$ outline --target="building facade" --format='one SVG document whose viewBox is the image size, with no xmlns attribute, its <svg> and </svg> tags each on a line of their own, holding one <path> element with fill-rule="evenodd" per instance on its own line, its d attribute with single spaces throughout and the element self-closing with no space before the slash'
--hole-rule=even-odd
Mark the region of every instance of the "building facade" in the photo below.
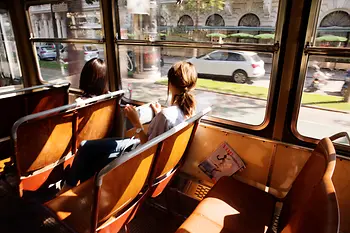
<svg viewBox="0 0 350 233">
<path fill-rule="evenodd" d="M 177 5 L 175 0 L 157 0 L 158 26 L 174 27 L 181 26 L 198 26 L 235 26 L 258 27 L 267 27 L 274 28 L 277 20 L 278 8 L 278 0 L 225 0 L 223 9 L 219 10 L 211 9 L 201 11 L 199 15 L 195 10 L 190 10 L 185 8 L 186 0 L 181 5 Z M 61 4 L 51 6 L 49 5 L 34 6 L 30 7 L 30 15 L 33 31 L 35 37 L 48 38 L 58 37 L 59 38 L 73 37 L 78 38 L 101 38 L 101 19 L 99 1 L 89 5 L 84 0 L 80 0 L 71 5 Z M 322 27 L 350 27 L 350 0 L 323 0 L 318 23 Z M 128 13 L 126 0 L 119 0 L 120 18 L 121 27 L 130 31 L 133 22 L 132 15 Z"/>
</svg>

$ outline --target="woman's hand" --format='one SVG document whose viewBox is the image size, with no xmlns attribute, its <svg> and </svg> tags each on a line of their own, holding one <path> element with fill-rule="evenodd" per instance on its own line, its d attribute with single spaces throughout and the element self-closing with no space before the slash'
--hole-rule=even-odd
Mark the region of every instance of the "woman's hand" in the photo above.
<svg viewBox="0 0 350 233">
<path fill-rule="evenodd" d="M 153 103 L 150 105 L 156 115 L 157 114 L 161 111 L 161 105 L 157 102 L 155 103 Z"/>
<path fill-rule="evenodd" d="M 142 127 L 137 111 L 135 106 L 129 105 L 127 104 L 124 110 L 126 116 L 130 121 L 135 128 L 140 128 Z"/>
</svg>

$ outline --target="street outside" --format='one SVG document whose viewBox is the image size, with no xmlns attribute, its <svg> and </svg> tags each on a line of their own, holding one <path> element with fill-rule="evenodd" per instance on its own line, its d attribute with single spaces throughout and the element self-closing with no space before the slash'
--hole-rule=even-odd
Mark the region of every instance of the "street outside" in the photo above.
<svg viewBox="0 0 350 233">
<path fill-rule="evenodd" d="M 201 109 L 207 106 L 212 106 L 213 109 L 210 115 L 217 117 L 249 124 L 258 125 L 262 123 L 264 119 L 266 109 L 267 101 L 260 99 L 215 92 L 211 91 L 197 89 L 195 92 L 197 101 L 198 108 Z M 302 106 L 300 110 L 299 118 L 297 128 L 299 132 L 303 135 L 316 138 L 321 138 L 342 131 L 350 132 L 350 114 L 346 112 L 326 110 L 312 107 Z M 132 89 L 132 99 L 138 100 L 144 102 L 160 101 L 161 103 L 165 103 L 167 92 L 167 86 L 158 84 L 155 79 L 137 79 L 129 77 L 122 79 L 122 84 L 125 89 L 130 85 Z M 345 71 L 333 71 L 332 79 L 328 81 L 327 85 L 320 92 L 325 95 L 330 94 L 335 95 L 339 94 L 341 88 L 344 82 Z M 269 88 L 271 64 L 265 64 L 266 75 L 255 81 L 249 85 Z M 60 70 L 41 68 L 42 77 L 46 80 L 54 80 L 60 78 L 65 79 Z M 175 57 L 164 56 L 164 65 L 161 69 L 161 79 L 165 79 L 167 73 L 172 64 L 180 59 Z M 312 79 L 313 69 L 310 68 L 307 73 L 307 78 L 305 82 L 305 87 L 309 85 Z M 79 74 L 71 82 L 75 83 L 74 86 L 77 87 Z M 249 84 L 240 84 L 244 86 Z"/>
</svg>

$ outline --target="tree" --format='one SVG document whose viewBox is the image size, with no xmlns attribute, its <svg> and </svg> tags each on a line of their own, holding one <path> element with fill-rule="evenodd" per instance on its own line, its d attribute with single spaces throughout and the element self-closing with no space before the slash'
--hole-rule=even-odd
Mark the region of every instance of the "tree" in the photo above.
<svg viewBox="0 0 350 233">
<path fill-rule="evenodd" d="M 190 11 L 195 11 L 195 27 L 197 27 L 198 26 L 199 18 L 200 15 L 211 11 L 220 11 L 224 9 L 225 5 L 225 0 L 186 0 L 184 3 L 184 9 Z"/>
</svg>

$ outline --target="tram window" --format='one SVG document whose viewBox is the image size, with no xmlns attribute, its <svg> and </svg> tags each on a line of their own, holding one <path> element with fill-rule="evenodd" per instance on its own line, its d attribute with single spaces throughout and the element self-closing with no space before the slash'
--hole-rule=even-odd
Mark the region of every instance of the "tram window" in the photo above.
<svg viewBox="0 0 350 233">
<path fill-rule="evenodd" d="M 273 44 L 279 1 L 277 0 L 270 1 L 265 3 L 261 2 L 261 6 L 251 2 L 247 5 L 249 14 L 242 14 L 240 9 L 231 1 L 220 0 L 216 1 L 181 1 L 181 4 L 176 4 L 176 1 L 144 1 L 145 6 L 136 5 L 141 1 L 125 0 L 118 0 L 121 31 L 121 39 L 150 40 L 187 41 L 230 43 L 248 43 Z"/>
<path fill-rule="evenodd" d="M 317 32 L 314 45 L 324 47 L 350 47 L 349 41 L 350 37 L 349 29 L 350 27 L 350 16 L 349 9 L 341 7 L 337 8 L 336 4 L 331 4 L 326 1 L 322 1 L 321 6 L 320 15 L 319 15 Z"/>
<path fill-rule="evenodd" d="M 10 18 L 8 12 L 0 9 L 0 87 L 4 86 L 15 85 L 22 85 L 20 65 L 18 58 L 17 50 L 11 23 Z"/>
<path fill-rule="evenodd" d="M 270 81 L 272 54 L 258 53 L 238 51 L 224 51 L 200 48 L 196 49 L 141 46 L 133 46 L 119 45 L 120 67 L 123 89 L 132 89 L 131 95 L 131 99 L 136 101 L 147 102 L 158 101 L 165 105 L 167 94 L 167 72 L 176 61 L 187 60 L 194 64 L 199 74 L 199 78 L 195 92 L 196 97 L 199 109 L 211 105 L 213 106 L 212 116 L 223 119 L 233 121 L 254 125 L 258 125 L 262 123 L 265 117 Z M 236 53 L 246 58 L 244 61 L 229 61 L 227 58 L 231 53 Z M 207 59 L 212 54 L 220 54 L 220 59 L 216 60 Z M 250 81 L 246 79 L 246 75 L 258 77 Z M 222 54 L 226 54 L 226 60 L 221 60 Z M 233 82 L 235 77 L 237 83 Z"/>
<path fill-rule="evenodd" d="M 37 5 L 29 7 L 29 13 L 32 30 L 32 35 L 36 38 L 77 38 L 100 39 L 102 38 L 102 25 L 101 27 L 102 18 L 100 11 L 100 6 L 99 1 L 92 1 L 88 5 L 87 1 L 82 1 L 67 1 L 67 3 Z"/>
<path fill-rule="evenodd" d="M 346 57 L 342 58 L 310 56 L 307 69 L 307 72 L 304 84 L 301 107 L 299 111 L 299 115 L 297 125 L 297 130 L 301 135 L 318 139 L 329 136 L 342 131 L 346 131 L 350 134 L 350 104 L 349 100 L 350 70 L 350 59 Z M 346 138 L 341 143 L 347 144 Z"/>
<path fill-rule="evenodd" d="M 71 87 L 75 88 L 79 88 L 79 82 L 81 71 L 85 63 L 91 59 L 95 58 L 99 58 L 104 59 L 104 46 L 101 44 L 82 44 L 78 43 L 72 44 L 60 43 L 49 45 L 46 43 L 35 43 L 37 59 L 38 59 L 42 79 L 46 81 L 50 81 L 67 80 L 71 83 Z M 60 49 L 56 50 L 56 46 L 59 46 Z"/>
</svg>

